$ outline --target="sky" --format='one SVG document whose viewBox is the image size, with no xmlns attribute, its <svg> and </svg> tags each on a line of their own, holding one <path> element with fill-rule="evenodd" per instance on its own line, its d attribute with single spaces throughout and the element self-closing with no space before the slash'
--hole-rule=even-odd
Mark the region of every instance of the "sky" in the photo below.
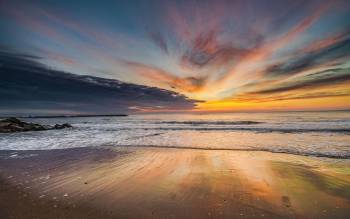
<svg viewBox="0 0 350 219">
<path fill-rule="evenodd" d="M 350 1 L 344 0 L 302 1 L 294 0 L 206 1 L 178 0 L 146 1 L 32 1 L 0 0 L 0 74 L 2 80 L 0 112 L 8 113 L 12 110 L 40 112 L 45 111 L 79 112 L 92 113 L 136 111 L 200 111 L 291 110 L 329 110 L 350 109 Z M 80 83 L 89 83 L 92 87 L 102 80 L 99 86 L 110 88 L 110 84 L 124 84 L 126 88 L 114 90 L 111 94 L 88 87 L 75 91 L 75 95 L 86 97 L 84 103 L 72 99 L 70 91 L 62 92 L 66 86 L 81 87 Z M 62 89 L 57 90 L 53 81 L 63 78 L 75 78 L 61 84 Z M 140 98 L 144 93 L 145 86 L 157 94 L 147 98 Z M 123 96 L 124 89 L 128 91 L 135 87 L 134 99 Z M 42 79 L 42 83 L 30 84 L 33 78 Z M 22 95 L 18 93 L 32 93 L 33 95 Z"/>
</svg>

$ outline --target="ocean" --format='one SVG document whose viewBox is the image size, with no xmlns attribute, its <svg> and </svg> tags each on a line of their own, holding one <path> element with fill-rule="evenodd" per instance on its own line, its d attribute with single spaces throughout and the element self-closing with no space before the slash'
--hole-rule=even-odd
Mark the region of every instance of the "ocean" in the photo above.
<svg viewBox="0 0 350 219">
<path fill-rule="evenodd" d="M 285 112 L 251 113 L 191 114 L 146 114 L 132 115 L 125 117 L 81 117 L 59 118 L 39 118 L 23 119 L 27 121 L 44 124 L 69 123 L 75 128 L 69 129 L 29 132 L 5 134 L 0 134 L 0 150 L 45 150 L 84 147 L 162 147 L 216 150 L 266 151 L 277 153 L 285 153 L 320 157 L 343 158 L 350 158 L 350 111 L 334 111 L 332 112 Z"/>
</svg>

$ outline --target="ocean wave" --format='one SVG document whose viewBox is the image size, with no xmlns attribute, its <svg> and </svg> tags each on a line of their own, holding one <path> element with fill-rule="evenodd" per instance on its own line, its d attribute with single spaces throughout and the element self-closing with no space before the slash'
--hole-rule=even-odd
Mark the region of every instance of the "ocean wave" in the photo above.
<svg viewBox="0 0 350 219">
<path fill-rule="evenodd" d="M 251 125 L 260 124 L 264 122 L 252 121 L 162 121 L 156 124 L 176 124 L 193 125 Z"/>
<path fill-rule="evenodd" d="M 307 128 L 263 128 L 255 127 L 251 128 L 239 127 L 146 127 L 135 127 L 133 128 L 117 128 L 114 130 L 149 130 L 170 131 L 250 131 L 262 133 L 278 132 L 281 133 L 307 133 L 312 132 L 331 133 L 335 133 L 350 134 L 350 129 L 344 128 L 337 129 Z"/>
<path fill-rule="evenodd" d="M 138 139 L 147 137 L 151 137 L 158 136 L 163 134 L 165 133 L 155 133 L 151 134 L 142 135 L 138 136 L 134 136 L 127 138 L 127 140 Z"/>
</svg>

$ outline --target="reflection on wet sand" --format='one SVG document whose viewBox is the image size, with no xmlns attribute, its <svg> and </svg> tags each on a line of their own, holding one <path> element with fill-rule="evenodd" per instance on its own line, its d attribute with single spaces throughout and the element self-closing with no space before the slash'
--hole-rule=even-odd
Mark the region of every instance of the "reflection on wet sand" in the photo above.
<svg viewBox="0 0 350 219">
<path fill-rule="evenodd" d="M 95 218 L 235 218 L 350 218 L 350 186 L 349 161 L 345 160 L 337 162 L 331 159 L 320 159 L 282 154 L 273 154 L 265 152 L 221 151 L 182 149 L 126 148 L 112 149 L 99 149 L 82 148 L 62 150 L 13 152 L 9 151 L 0 152 L 0 174 L 1 178 L 0 205 L 4 218 L 25 216 L 31 218 L 70 218 L 74 217 Z M 19 202 L 23 205 L 15 204 Z"/>
</svg>

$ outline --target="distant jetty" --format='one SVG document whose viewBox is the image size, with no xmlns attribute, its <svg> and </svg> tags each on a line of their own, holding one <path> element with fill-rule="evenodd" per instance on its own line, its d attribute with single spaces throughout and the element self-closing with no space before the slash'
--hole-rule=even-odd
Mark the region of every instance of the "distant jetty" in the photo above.
<svg viewBox="0 0 350 219">
<path fill-rule="evenodd" d="M 66 118 L 83 117 L 125 117 L 129 115 L 125 114 L 104 114 L 100 115 L 89 114 L 85 115 L 55 115 L 49 116 L 51 115 L 45 116 L 19 116 L 16 118 Z"/>
<path fill-rule="evenodd" d="M 56 124 L 52 126 L 50 125 L 44 125 L 33 123 L 31 123 L 25 122 L 13 117 L 5 119 L 1 120 L 0 121 L 0 133 L 9 133 L 16 132 L 35 131 L 40 131 L 56 129 L 72 128 L 72 125 L 68 124 L 69 123 L 60 124 Z"/>
</svg>

